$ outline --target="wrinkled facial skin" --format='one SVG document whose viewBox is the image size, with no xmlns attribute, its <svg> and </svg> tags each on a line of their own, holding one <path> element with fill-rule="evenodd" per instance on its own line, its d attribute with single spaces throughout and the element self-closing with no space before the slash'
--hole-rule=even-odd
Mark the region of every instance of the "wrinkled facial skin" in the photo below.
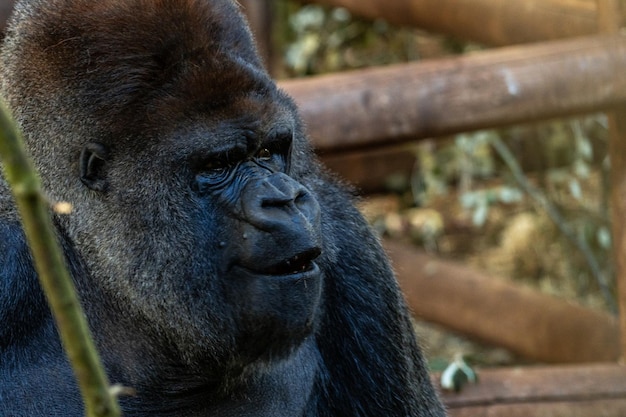
<svg viewBox="0 0 626 417">
<path fill-rule="evenodd" d="M 280 350 L 293 347 L 289 340 L 300 342 L 311 330 L 319 304 L 322 285 L 321 272 L 314 260 L 320 255 L 322 246 L 319 204 L 310 191 L 290 175 L 293 130 L 287 128 L 272 132 L 265 141 L 260 141 L 251 131 L 200 161 L 196 161 L 195 178 L 191 188 L 198 199 L 217 206 L 218 229 L 227 230 L 231 234 L 218 242 L 219 279 L 223 282 L 225 304 L 237 307 L 238 325 L 248 342 L 261 352 L 269 350 L 260 340 L 274 340 Z M 270 348 L 273 355 L 280 351 Z"/>
</svg>

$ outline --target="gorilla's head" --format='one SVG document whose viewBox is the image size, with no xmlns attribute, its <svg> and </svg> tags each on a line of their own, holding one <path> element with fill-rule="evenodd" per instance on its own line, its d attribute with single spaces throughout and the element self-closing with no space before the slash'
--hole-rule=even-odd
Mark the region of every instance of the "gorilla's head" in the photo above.
<svg viewBox="0 0 626 417">
<path fill-rule="evenodd" d="M 282 357 L 302 343 L 316 326 L 323 278 L 318 264 L 325 256 L 320 210 L 311 179 L 318 175 L 293 104 L 271 81 L 257 57 L 251 37 L 235 5 L 230 0 L 125 0 L 101 2 L 90 0 L 39 0 L 18 7 L 3 55 L 3 93 L 14 112 L 52 200 L 71 202 L 75 210 L 58 221 L 86 266 L 83 276 L 75 277 L 80 286 L 98 287 L 123 315 L 143 321 L 156 345 L 169 345 L 189 362 L 226 366 Z"/>
</svg>

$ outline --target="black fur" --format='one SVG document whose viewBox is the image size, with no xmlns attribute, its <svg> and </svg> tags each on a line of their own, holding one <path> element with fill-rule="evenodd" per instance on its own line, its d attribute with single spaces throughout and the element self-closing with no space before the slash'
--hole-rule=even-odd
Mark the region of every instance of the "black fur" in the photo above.
<svg viewBox="0 0 626 417">
<path fill-rule="evenodd" d="M 318 166 L 303 131 L 294 104 L 269 78 L 258 60 L 250 34 L 235 4 L 228 0 L 25 0 L 18 3 L 1 54 L 1 91 L 24 133 L 26 144 L 41 174 L 50 201 L 69 201 L 74 209 L 69 215 L 54 215 L 57 232 L 111 382 L 134 388 L 136 395 L 121 398 L 125 416 L 229 416 L 324 417 L 337 416 L 440 417 L 445 416 L 416 343 L 404 301 L 380 245 L 354 207 L 350 195 Z M 81 416 L 82 404 L 37 280 L 8 188 L 0 180 L 0 416 Z"/>
</svg>

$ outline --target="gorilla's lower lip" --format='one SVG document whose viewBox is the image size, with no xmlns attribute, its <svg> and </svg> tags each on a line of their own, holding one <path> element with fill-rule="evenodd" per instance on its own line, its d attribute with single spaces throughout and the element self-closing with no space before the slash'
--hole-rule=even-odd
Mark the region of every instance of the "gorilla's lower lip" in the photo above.
<svg viewBox="0 0 626 417">
<path fill-rule="evenodd" d="M 246 268 L 253 272 L 259 274 L 271 276 L 293 276 L 313 271 L 316 267 L 316 265 L 313 261 L 319 256 L 321 252 L 319 248 L 312 248 L 312 249 L 301 252 L 289 258 L 266 267 L 258 268 Z"/>
</svg>

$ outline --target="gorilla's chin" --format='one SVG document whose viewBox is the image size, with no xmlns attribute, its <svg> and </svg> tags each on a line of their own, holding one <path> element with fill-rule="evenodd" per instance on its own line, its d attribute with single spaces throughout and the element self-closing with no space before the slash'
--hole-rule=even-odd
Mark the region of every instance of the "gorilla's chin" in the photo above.
<svg viewBox="0 0 626 417">
<path fill-rule="evenodd" d="M 287 345 L 290 349 L 296 346 L 313 331 L 318 314 L 323 284 L 323 275 L 316 263 L 311 262 L 309 267 L 301 272 L 285 274 L 273 275 L 238 266 L 232 268 L 230 278 L 230 297 L 239 304 L 240 317 L 246 338 L 246 346 L 251 342 L 259 355 L 282 356 L 274 348 L 279 347 L 283 350 Z M 268 346 L 262 346 L 261 340 L 270 342 Z"/>
</svg>

